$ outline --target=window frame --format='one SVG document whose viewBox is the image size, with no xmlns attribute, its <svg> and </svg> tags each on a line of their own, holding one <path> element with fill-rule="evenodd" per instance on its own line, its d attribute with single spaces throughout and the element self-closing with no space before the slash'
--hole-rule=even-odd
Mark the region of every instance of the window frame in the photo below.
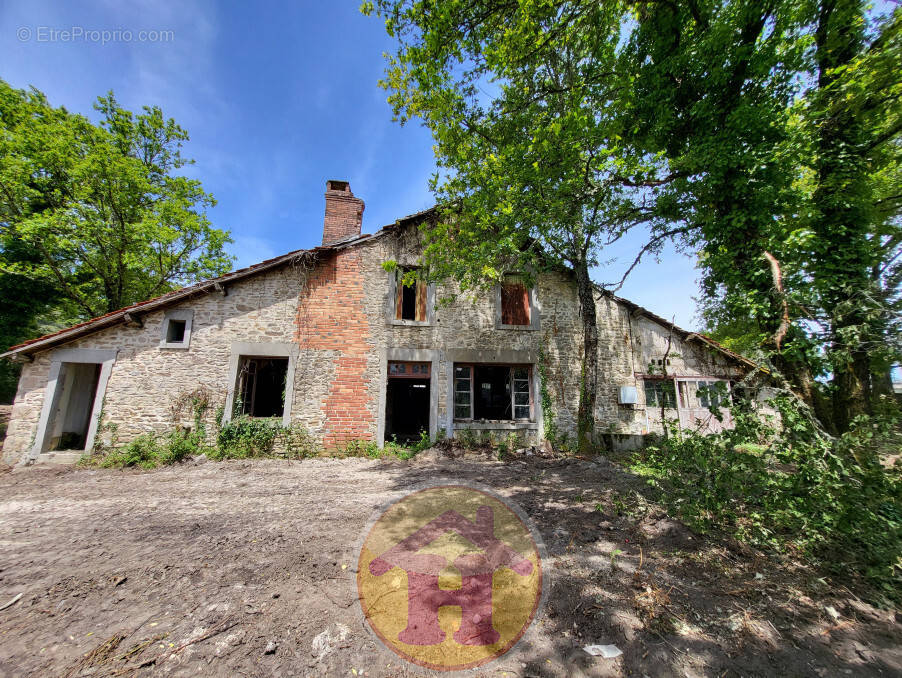
<svg viewBox="0 0 902 678">
<path fill-rule="evenodd" d="M 405 273 L 411 270 L 415 270 L 419 267 L 411 265 L 399 265 L 396 269 L 388 273 L 389 278 L 388 293 L 386 304 L 386 316 L 388 325 L 405 326 L 432 326 L 435 322 L 435 283 L 425 282 L 426 306 L 424 320 L 410 320 L 397 317 L 400 277 Z"/>
<path fill-rule="evenodd" d="M 679 400 L 678 387 L 673 379 L 657 378 L 643 378 L 643 391 L 646 408 L 652 407 L 659 409 L 663 406 L 666 409 L 670 409 L 674 410 L 679 409 Z M 665 384 L 669 384 L 671 389 L 668 393 L 673 397 L 672 404 L 666 403 L 665 390 Z M 652 392 L 655 396 L 655 402 L 650 402 L 648 397 L 649 391 L 648 386 L 652 384 Z M 662 395 L 658 397 L 659 392 Z"/>
<path fill-rule="evenodd" d="M 494 288 L 495 298 L 495 329 L 500 330 L 508 330 L 537 331 L 541 329 L 541 308 L 538 300 L 537 289 L 535 285 L 531 286 L 527 290 L 529 305 L 530 323 L 526 325 L 510 325 L 502 322 L 503 317 L 502 300 L 502 283 L 500 282 L 495 284 Z M 503 277 L 523 275 L 516 272 L 509 272 Z"/>
<path fill-rule="evenodd" d="M 222 422 L 226 423 L 232 420 L 234 413 L 234 404 L 239 385 L 239 370 L 242 358 L 288 358 L 288 366 L 286 374 L 285 396 L 283 406 L 282 425 L 287 427 L 291 425 L 291 417 L 295 387 L 295 374 L 299 349 L 298 345 L 293 343 L 241 342 L 232 342 L 228 371 L 228 387 Z"/>
<path fill-rule="evenodd" d="M 254 356 L 240 355 L 239 360 L 236 389 L 240 397 L 242 411 L 238 416 L 256 419 L 284 419 L 288 387 L 288 364 L 290 359 L 286 356 Z M 255 364 L 252 401 L 256 401 L 256 394 L 259 383 L 258 379 L 260 371 L 259 362 L 268 360 L 285 361 L 285 382 L 283 386 L 282 413 L 266 416 L 252 414 L 246 411 L 248 403 L 245 396 L 248 386 L 246 381 L 250 372 L 245 372 L 245 367 L 251 363 Z"/>
<path fill-rule="evenodd" d="M 455 362 L 451 364 L 452 376 L 452 401 L 448 404 L 452 412 L 452 423 L 495 422 L 506 424 L 536 424 L 536 408 L 533 381 L 533 365 L 522 363 L 488 363 Z M 475 372 L 478 367 L 502 367 L 510 369 L 508 380 L 510 387 L 511 412 L 514 416 L 509 419 L 475 419 Z M 516 394 L 524 392 L 515 390 L 515 373 L 516 369 L 525 369 L 527 373 L 526 378 L 527 386 L 529 414 L 528 418 L 516 418 L 516 408 L 524 406 L 516 404 Z M 457 373 L 457 369 L 469 369 L 469 417 L 457 417 L 458 409 L 457 394 L 468 392 L 463 390 L 458 390 L 458 381 L 462 380 Z"/>
<path fill-rule="evenodd" d="M 161 332 L 159 348 L 164 349 L 189 350 L 190 346 L 191 337 L 193 329 L 193 317 L 194 313 L 193 309 L 171 309 L 165 311 L 161 327 Z M 183 340 L 179 342 L 172 342 L 168 341 L 169 327 L 171 321 L 180 321 L 185 323 Z"/>
<path fill-rule="evenodd" d="M 700 379 L 691 381 L 694 389 L 694 397 L 698 408 L 703 409 L 730 407 L 732 404 L 730 384 L 728 380 L 722 379 Z M 725 384 L 725 392 L 723 401 L 720 398 L 720 393 L 716 393 L 717 402 L 712 405 L 710 395 L 705 396 L 707 403 L 702 401 L 702 397 L 699 393 L 699 388 L 705 388 L 710 393 L 712 388 L 719 390 L 715 385 L 721 383 Z"/>
</svg>

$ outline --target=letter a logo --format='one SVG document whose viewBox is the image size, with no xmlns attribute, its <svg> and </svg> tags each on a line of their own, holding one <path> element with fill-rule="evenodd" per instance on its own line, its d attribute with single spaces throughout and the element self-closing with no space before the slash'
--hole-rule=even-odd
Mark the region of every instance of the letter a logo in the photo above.
<svg viewBox="0 0 902 678">
<path fill-rule="evenodd" d="M 408 495 L 382 512 L 366 535 L 358 563 L 357 579 L 360 602 L 368 623 L 381 640 L 397 654 L 419 665 L 436 670 L 458 670 L 479 666 L 497 658 L 510 650 L 536 617 L 541 599 L 542 573 L 539 542 L 516 510 L 494 494 L 461 485 L 432 487 Z"/>
</svg>

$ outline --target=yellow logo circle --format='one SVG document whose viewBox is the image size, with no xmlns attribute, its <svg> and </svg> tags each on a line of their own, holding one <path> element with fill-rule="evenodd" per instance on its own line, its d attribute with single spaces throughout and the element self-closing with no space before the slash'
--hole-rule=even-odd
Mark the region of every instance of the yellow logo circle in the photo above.
<svg viewBox="0 0 902 678">
<path fill-rule="evenodd" d="M 541 598 L 543 573 L 539 547 L 530 529 L 513 508 L 492 493 L 462 485 L 445 485 L 417 491 L 390 505 L 377 519 L 365 538 L 358 561 L 357 581 L 360 603 L 368 623 L 383 642 L 398 655 L 421 666 L 437 670 L 458 670 L 476 667 L 497 658 L 512 648 L 536 617 Z"/>
</svg>

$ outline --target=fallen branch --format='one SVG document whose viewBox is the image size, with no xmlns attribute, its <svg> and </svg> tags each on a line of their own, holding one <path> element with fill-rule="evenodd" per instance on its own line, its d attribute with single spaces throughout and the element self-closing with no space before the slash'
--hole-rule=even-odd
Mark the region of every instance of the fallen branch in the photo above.
<svg viewBox="0 0 902 678">
<path fill-rule="evenodd" d="M 0 607 L 0 611 L 10 607 L 20 600 L 23 594 L 24 593 L 20 593 L 15 596 L 9 601 Z"/>
</svg>

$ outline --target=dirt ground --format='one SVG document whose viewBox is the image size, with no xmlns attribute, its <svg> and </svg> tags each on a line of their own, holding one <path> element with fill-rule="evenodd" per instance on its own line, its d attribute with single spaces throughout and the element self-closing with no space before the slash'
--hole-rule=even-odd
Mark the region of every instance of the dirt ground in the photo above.
<svg viewBox="0 0 902 678">
<path fill-rule="evenodd" d="M 516 502 L 537 526 L 547 547 L 548 596 L 542 616 L 512 652 L 473 673 L 494 676 L 902 676 L 902 630 L 893 612 L 873 608 L 819 581 L 816 575 L 712 539 L 699 538 L 642 497 L 643 483 L 606 460 L 530 458 L 503 462 L 477 458 L 447 459 L 434 452 L 409 461 L 346 460 L 194 462 L 150 472 L 34 467 L 0 474 L 0 606 L 22 593 L 16 602 L 0 611 L 0 676 L 303 676 L 310 675 L 403 676 L 427 673 L 386 650 L 363 625 L 355 586 L 356 549 L 367 521 L 376 508 L 415 485 L 438 479 L 477 482 Z M 580 648 L 589 643 L 616 644 L 624 653 L 616 659 L 592 658 Z"/>
</svg>

